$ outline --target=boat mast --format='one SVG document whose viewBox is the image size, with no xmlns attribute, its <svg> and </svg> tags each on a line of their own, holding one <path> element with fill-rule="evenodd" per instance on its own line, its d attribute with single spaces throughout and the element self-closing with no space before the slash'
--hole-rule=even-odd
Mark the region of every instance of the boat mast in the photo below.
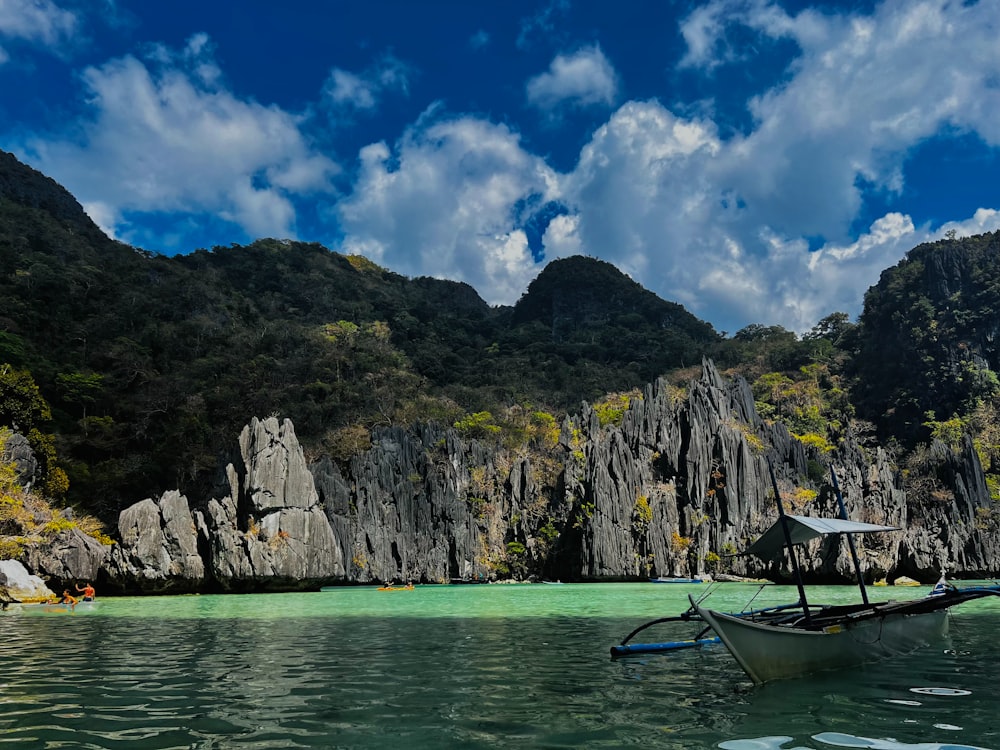
<svg viewBox="0 0 1000 750">
<path fill-rule="evenodd" d="M 799 602 L 802 607 L 806 622 L 810 621 L 810 615 L 801 572 L 792 540 L 787 518 L 784 511 L 772 463 L 768 459 L 768 466 L 776 503 L 787 549 L 789 553 L 799 595 Z"/>
<path fill-rule="evenodd" d="M 863 603 L 867 605 L 869 601 L 866 588 L 854 539 L 852 533 L 846 533 L 848 543 L 862 598 Z M 838 501 L 840 517 L 844 520 L 849 520 L 845 504 L 833 466 L 831 465 L 831 474 L 832 484 Z"/>
</svg>

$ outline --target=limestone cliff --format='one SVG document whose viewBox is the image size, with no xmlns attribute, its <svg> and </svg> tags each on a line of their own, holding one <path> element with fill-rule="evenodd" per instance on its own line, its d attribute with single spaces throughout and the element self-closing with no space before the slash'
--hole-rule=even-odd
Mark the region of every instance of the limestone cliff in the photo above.
<svg viewBox="0 0 1000 750">
<path fill-rule="evenodd" d="M 886 453 L 847 436 L 835 452 L 824 455 L 800 443 L 780 424 L 761 420 L 746 382 L 724 380 L 709 361 L 698 378 L 683 389 L 658 379 L 609 424 L 587 403 L 561 426 L 558 441 L 511 449 L 500 442 L 468 439 L 454 429 L 427 425 L 374 431 L 371 448 L 341 466 L 324 456 L 308 467 L 290 421 L 253 419 L 244 431 L 212 497 L 193 503 L 175 490 L 140 502 L 121 513 L 116 547 L 99 565 L 102 585 L 126 592 L 284 590 L 337 583 L 474 581 L 532 577 L 603 581 L 719 573 L 788 580 L 788 559 L 769 563 L 737 555 L 771 523 L 776 513 L 769 467 L 773 464 L 785 509 L 805 515 L 837 515 L 837 504 L 828 469 L 835 467 L 851 518 L 900 527 L 900 531 L 858 539 L 863 575 L 869 580 L 902 575 L 931 582 L 944 566 L 952 577 L 994 575 L 1000 567 L 1000 544 L 980 461 L 968 439 L 958 453 L 940 444 L 933 447 L 939 490 L 923 499 L 908 498 Z M 844 543 L 833 538 L 800 556 L 805 574 L 816 582 L 849 582 L 855 575 Z M 58 563 L 38 559 L 36 569 L 50 572 Z"/>
</svg>

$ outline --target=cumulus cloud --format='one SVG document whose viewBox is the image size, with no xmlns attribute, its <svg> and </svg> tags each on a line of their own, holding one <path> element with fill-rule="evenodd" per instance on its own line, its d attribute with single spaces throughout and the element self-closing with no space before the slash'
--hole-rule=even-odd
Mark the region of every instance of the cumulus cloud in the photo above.
<svg viewBox="0 0 1000 750">
<path fill-rule="evenodd" d="M 215 215 L 240 226 L 249 236 L 294 237 L 295 215 L 291 194 L 327 190 L 336 165 L 311 147 L 301 131 L 301 118 L 277 108 L 238 98 L 219 84 L 221 77 L 207 37 L 196 34 L 182 51 L 157 49 L 147 63 L 129 55 L 86 70 L 81 75 L 89 97 L 90 115 L 75 137 L 31 138 L 21 145 L 38 168 L 60 181 L 94 211 L 93 216 L 111 235 L 128 236 L 127 214 L 134 212 L 179 212 Z"/>
<path fill-rule="evenodd" d="M 558 55 L 552 62 L 548 71 L 532 79 L 527 83 L 526 92 L 529 103 L 544 110 L 550 110 L 562 104 L 567 104 L 579 107 L 598 105 L 611 106 L 617 97 L 618 86 L 616 72 L 599 47 L 595 45 L 567 55 Z"/>
<path fill-rule="evenodd" d="M 546 260 L 580 252 L 612 262 L 662 297 L 680 302 L 721 329 L 733 331 L 753 321 L 804 331 L 835 309 L 857 315 L 864 291 L 909 248 L 952 231 L 960 235 L 1000 229 L 1000 206 L 989 206 L 940 226 L 921 225 L 899 208 L 907 187 L 908 160 L 920 144 L 954 135 L 1000 149 L 1000 12 L 996 3 L 946 0 L 887 0 L 864 12 L 789 11 L 769 0 L 707 0 L 682 20 L 685 75 L 712 78 L 728 65 L 753 65 L 779 49 L 789 65 L 745 102 L 748 120 L 738 133 L 718 115 L 693 116 L 655 99 L 619 103 L 618 76 L 598 45 L 560 55 L 524 89 L 529 102 L 550 115 L 571 107 L 619 106 L 590 136 L 570 172 L 558 173 L 525 147 L 515 129 L 472 116 L 445 116 L 432 106 L 394 142 L 370 144 L 360 151 L 355 184 L 332 208 L 344 252 L 361 253 L 401 273 L 452 278 L 469 282 L 491 303 L 513 303 L 541 268 L 536 252 L 539 236 Z M 156 47 L 142 60 L 128 55 L 82 72 L 90 114 L 71 131 L 23 139 L 12 148 L 69 188 L 103 227 L 129 241 L 129 217 L 142 212 L 172 213 L 194 222 L 216 217 L 236 223 L 249 235 L 294 236 L 298 199 L 328 192 L 337 166 L 309 142 L 305 117 L 234 95 L 227 87 L 208 36 L 198 33 L 181 49 Z M 361 71 L 332 68 L 321 96 L 342 122 L 358 113 L 375 113 L 388 94 L 407 94 L 414 70 L 389 55 Z M 48 44 L 64 38 L 74 22 L 46 0 L 0 0 L 0 39 L 29 39 Z M 550 40 L 567 2 L 556 0 L 522 23 L 521 45 L 543 30 Z M 872 215 L 872 195 L 889 208 Z"/>
<path fill-rule="evenodd" d="M 546 260 L 580 252 L 608 260 L 666 299 L 675 300 L 729 333 L 751 322 L 779 324 L 802 333 L 832 311 L 859 312 L 864 291 L 911 248 L 952 228 L 961 235 L 1000 227 L 1000 214 L 991 206 L 945 227 L 917 226 L 903 211 L 888 211 L 857 236 L 854 227 L 873 190 L 890 202 L 905 186 L 906 162 L 913 148 L 931 136 L 974 132 L 988 145 L 1000 144 L 1000 47 L 994 42 L 1000 17 L 994 4 L 890 0 L 867 15 L 788 14 L 777 5 L 761 1 L 714 0 L 689 15 L 683 30 L 689 45 L 686 64 L 705 71 L 750 52 L 726 41 L 739 27 L 769 39 L 792 39 L 799 48 L 782 83 L 746 102 L 754 120 L 747 133 L 731 135 L 713 119 L 681 116 L 657 101 L 626 102 L 591 136 L 572 171 L 559 175 L 525 150 L 509 129 L 469 117 L 415 125 L 394 149 L 380 143 L 366 148 L 354 193 L 339 205 L 346 252 L 360 252 L 411 275 L 426 274 L 466 280 L 494 304 L 514 301 L 539 269 L 525 245 L 523 207 L 551 200 L 564 207 L 541 231 Z M 540 106 L 569 101 L 610 102 L 614 94 L 610 67 L 597 47 L 555 60 L 549 72 L 531 81 L 529 94 Z"/>
<path fill-rule="evenodd" d="M 359 74 L 337 68 L 332 69 L 325 87 L 327 99 L 338 109 L 371 110 L 375 109 L 380 99 L 387 93 L 396 92 L 407 94 L 412 73 L 410 67 L 391 55 L 386 55 L 374 65 Z"/>
<path fill-rule="evenodd" d="M 883 3 L 870 15 L 824 16 L 808 11 L 792 16 L 771 3 L 718 0 L 696 10 L 686 21 L 687 63 L 707 70 L 725 62 L 732 49 L 723 38 L 736 24 L 771 38 L 792 38 L 800 48 L 785 82 L 748 102 L 755 121 L 747 134 L 721 139 L 712 120 L 681 119 L 656 102 L 624 104 L 583 150 L 577 168 L 561 180 L 562 201 L 574 211 L 546 234 L 546 251 L 558 254 L 579 249 L 615 263 L 662 296 L 680 301 L 699 315 L 729 330 L 751 321 L 778 323 L 801 332 L 834 308 L 857 314 L 864 291 L 910 248 L 932 236 L 932 227 L 914 227 L 911 218 L 894 212 L 879 219 L 858 239 L 850 234 L 871 189 L 891 198 L 905 186 L 905 165 L 911 150 L 929 137 L 955 132 L 977 134 L 985 143 L 997 147 L 1000 118 L 1000 47 L 994 42 L 999 18 L 994 4 L 955 4 L 944 0 Z M 991 209 L 960 225 L 984 227 L 996 222 Z M 819 252 L 811 252 L 808 238 L 824 240 Z"/>
<path fill-rule="evenodd" d="M 78 26 L 77 17 L 71 12 L 59 7 L 49 0 L 0 0 L 0 38 L 21 39 L 49 47 L 57 47 L 72 37 Z"/>
<path fill-rule="evenodd" d="M 537 272 L 517 211 L 520 205 L 551 199 L 556 187 L 556 176 L 542 160 L 524 151 L 516 134 L 504 126 L 469 117 L 439 118 L 428 112 L 392 149 L 383 142 L 365 147 L 360 154 L 360 174 L 352 195 L 339 203 L 338 214 L 345 238 L 340 249 L 346 253 L 359 253 L 402 273 L 463 280 L 473 285 L 488 302 L 510 304 L 517 299 Z"/>
</svg>

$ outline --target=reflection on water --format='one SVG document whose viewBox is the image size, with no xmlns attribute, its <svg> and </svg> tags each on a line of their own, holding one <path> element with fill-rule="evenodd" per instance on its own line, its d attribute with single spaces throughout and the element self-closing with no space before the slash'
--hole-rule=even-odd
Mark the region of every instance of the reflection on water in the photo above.
<svg viewBox="0 0 1000 750">
<path fill-rule="evenodd" d="M 1000 617 L 1000 605 L 955 615 L 950 642 L 866 668 L 752 688 L 724 649 L 716 647 L 611 661 L 607 649 L 642 620 L 684 608 L 652 585 L 417 588 L 415 592 L 385 593 L 359 589 L 332 594 L 104 600 L 90 612 L 48 616 L 8 613 L 0 617 L 0 744 L 21 748 L 68 747 L 123 748 L 252 748 L 323 747 L 354 748 L 507 748 L 515 746 L 555 748 L 811 748 L 851 747 L 937 750 L 974 747 L 1000 749 L 995 713 L 1000 692 L 995 679 L 1000 650 L 991 636 Z"/>
</svg>

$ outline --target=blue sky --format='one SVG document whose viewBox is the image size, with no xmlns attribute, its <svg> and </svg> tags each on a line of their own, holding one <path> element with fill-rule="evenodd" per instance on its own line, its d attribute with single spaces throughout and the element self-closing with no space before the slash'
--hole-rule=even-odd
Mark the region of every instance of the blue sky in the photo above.
<svg viewBox="0 0 1000 750">
<path fill-rule="evenodd" d="M 359 253 L 400 274 L 466 280 L 491 304 L 513 304 L 549 260 L 580 253 L 609 261 L 651 290 L 730 334 L 752 322 L 806 331 L 831 311 L 859 314 L 864 291 L 913 246 L 953 231 L 961 236 L 1000 229 L 1000 3 L 921 0 L 858 2 L 501 0 L 348 1 L 0 0 L 0 147 L 66 186 L 109 236 L 166 255 L 269 237 L 317 241 L 338 252 Z"/>
</svg>

